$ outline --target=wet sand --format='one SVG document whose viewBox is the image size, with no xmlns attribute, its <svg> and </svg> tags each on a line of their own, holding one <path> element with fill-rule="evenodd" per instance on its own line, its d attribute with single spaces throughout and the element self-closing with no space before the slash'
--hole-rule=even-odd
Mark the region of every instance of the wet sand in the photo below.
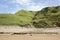
<svg viewBox="0 0 60 40">
<path fill-rule="evenodd" d="M 0 34 L 0 40 L 60 40 L 60 34 L 32 34 L 32 36 L 28 34 L 24 35 L 14 35 L 4 34 Z"/>
</svg>

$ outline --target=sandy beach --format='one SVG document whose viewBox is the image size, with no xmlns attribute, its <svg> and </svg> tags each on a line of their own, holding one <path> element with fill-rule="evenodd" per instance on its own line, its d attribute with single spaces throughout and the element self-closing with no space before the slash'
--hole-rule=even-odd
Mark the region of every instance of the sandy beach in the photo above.
<svg viewBox="0 0 60 40">
<path fill-rule="evenodd" d="M 0 34 L 0 40 L 60 40 L 60 34 L 32 34 L 32 36 L 28 34 L 24 35 L 12 35 L 4 34 Z"/>
<path fill-rule="evenodd" d="M 2 27 L 2 26 L 0 27 L 0 32 L 2 32 L 2 33 L 0 33 L 0 40 L 60 40 L 60 28 L 20 28 L 20 27 L 15 27 L 15 26 L 12 27 L 12 26 L 10 26 L 8 27 L 8 26 L 4 26 Z M 26 32 L 27 34 L 19 34 L 19 33 L 23 32 L 24 33 Z M 31 35 L 31 34 L 29 34 L 29 32 L 31 33 L 32 32 L 34 33 Z M 18 34 L 14 34 L 14 33 L 18 33 Z M 38 33 L 38 34 L 35 34 L 35 33 Z M 12 33 L 10 34 L 10 33 Z M 42 32 L 42 33 L 41 32 Z M 41 33 L 41 34 L 40 33 Z M 11 35 L 12 34 L 12 35 Z"/>
</svg>

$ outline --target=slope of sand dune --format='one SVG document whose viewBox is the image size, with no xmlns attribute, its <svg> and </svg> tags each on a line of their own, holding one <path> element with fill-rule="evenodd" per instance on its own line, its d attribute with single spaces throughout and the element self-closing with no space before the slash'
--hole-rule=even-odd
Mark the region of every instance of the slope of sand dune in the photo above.
<svg viewBox="0 0 60 40">
<path fill-rule="evenodd" d="M 22 35 L 10 35 L 4 34 L 0 34 L 0 40 L 60 40 L 60 34 L 32 34 L 32 36 L 28 35 L 30 34 Z"/>
</svg>

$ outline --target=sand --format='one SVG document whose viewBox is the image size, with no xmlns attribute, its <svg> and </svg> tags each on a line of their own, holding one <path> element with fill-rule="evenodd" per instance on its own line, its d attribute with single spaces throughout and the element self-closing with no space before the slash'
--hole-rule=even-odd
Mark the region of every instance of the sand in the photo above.
<svg viewBox="0 0 60 40">
<path fill-rule="evenodd" d="M 28 34 L 24 35 L 12 35 L 4 34 L 0 34 L 0 40 L 60 40 L 60 34 L 32 34 L 32 36 Z"/>
</svg>

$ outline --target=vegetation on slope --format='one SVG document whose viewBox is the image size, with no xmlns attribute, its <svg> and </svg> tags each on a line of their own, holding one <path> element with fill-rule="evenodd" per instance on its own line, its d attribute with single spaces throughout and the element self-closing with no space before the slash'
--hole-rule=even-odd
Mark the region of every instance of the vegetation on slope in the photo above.
<svg viewBox="0 0 60 40">
<path fill-rule="evenodd" d="M 24 10 L 19 11 L 14 14 L 0 14 L 0 25 L 15 25 L 26 26 L 26 27 L 30 26 L 30 28 L 32 24 L 33 26 L 38 28 L 45 27 L 43 28 L 48 27 L 53 27 L 60 26 L 60 6 L 56 6 L 58 7 L 48 7 L 44 8 L 40 11 L 35 11 L 37 12 L 32 11 L 28 11 Z"/>
<path fill-rule="evenodd" d="M 19 22 L 20 20 L 19 16 L 18 16 L 11 14 L 0 14 L 0 25 L 14 25 L 18 24 L 17 25 L 21 23 Z"/>
<path fill-rule="evenodd" d="M 0 14 L 0 25 L 15 25 L 24 26 L 24 27 L 29 25 L 33 25 L 31 23 L 33 22 L 32 18 L 33 18 L 35 13 L 32 11 L 28 11 L 22 10 L 20 11 L 19 11 L 14 14 Z"/>
<path fill-rule="evenodd" d="M 33 26 L 34 24 L 35 26 L 36 27 L 54 27 L 59 26 L 60 25 L 60 6 L 56 6 L 58 7 L 47 7 L 43 9 L 42 10 L 37 12 L 34 18 Z M 59 25 L 58 25 L 58 24 L 59 24 Z"/>
<path fill-rule="evenodd" d="M 20 17 L 18 18 L 22 19 L 20 21 L 22 22 L 19 22 L 23 24 L 21 25 L 31 25 L 32 21 L 33 22 L 32 18 L 33 18 L 35 13 L 31 11 L 28 11 L 23 10 L 19 11 L 15 14 L 18 16 Z"/>
</svg>

